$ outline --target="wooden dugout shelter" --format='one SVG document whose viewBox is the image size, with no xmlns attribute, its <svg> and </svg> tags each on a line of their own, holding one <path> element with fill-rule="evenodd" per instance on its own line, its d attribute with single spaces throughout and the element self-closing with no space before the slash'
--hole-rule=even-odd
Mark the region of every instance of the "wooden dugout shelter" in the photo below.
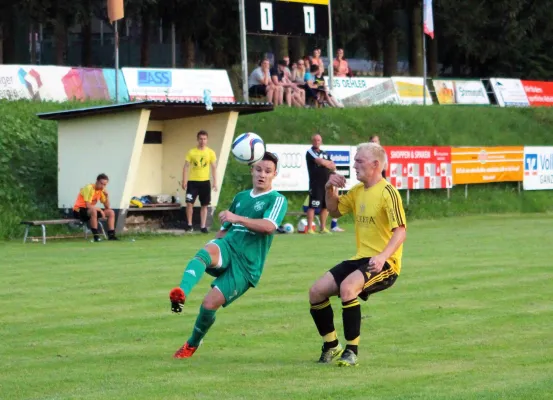
<svg viewBox="0 0 553 400">
<path fill-rule="evenodd" d="M 212 192 L 211 208 L 216 208 L 239 114 L 249 114 L 272 111 L 274 106 L 270 103 L 212 103 L 213 109 L 207 110 L 204 102 L 182 101 L 147 101 L 136 102 L 38 114 L 41 119 L 58 121 L 58 208 L 63 211 L 71 208 L 81 187 L 94 181 L 98 173 L 106 173 L 110 179 L 107 189 L 109 193 L 111 206 L 117 214 L 116 232 L 123 231 L 127 223 L 156 222 L 157 227 L 179 227 L 184 221 L 184 208 L 175 203 L 139 208 L 131 207 L 130 202 L 133 197 L 164 194 L 175 196 L 179 193 L 180 201 L 184 207 L 185 194 L 181 187 L 182 173 L 186 152 L 197 145 L 196 134 L 203 129 L 209 133 L 209 146 L 217 155 L 218 190 Z"/>
</svg>

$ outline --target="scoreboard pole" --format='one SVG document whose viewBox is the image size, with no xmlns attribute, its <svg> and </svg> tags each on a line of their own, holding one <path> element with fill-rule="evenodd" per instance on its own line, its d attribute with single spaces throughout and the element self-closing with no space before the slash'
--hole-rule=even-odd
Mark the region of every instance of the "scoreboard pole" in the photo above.
<svg viewBox="0 0 553 400">
<path fill-rule="evenodd" d="M 333 36 L 332 29 L 331 6 L 331 0 L 329 0 L 328 4 L 329 26 L 328 50 L 329 64 L 328 70 L 329 72 L 329 87 L 331 91 L 333 88 L 333 79 L 334 75 L 333 66 Z"/>
<path fill-rule="evenodd" d="M 242 87 L 243 97 L 244 101 L 249 102 L 248 85 L 248 74 L 247 51 L 247 39 L 246 32 L 245 9 L 245 0 L 239 0 L 239 10 L 240 30 L 241 56 L 242 78 Z"/>
</svg>

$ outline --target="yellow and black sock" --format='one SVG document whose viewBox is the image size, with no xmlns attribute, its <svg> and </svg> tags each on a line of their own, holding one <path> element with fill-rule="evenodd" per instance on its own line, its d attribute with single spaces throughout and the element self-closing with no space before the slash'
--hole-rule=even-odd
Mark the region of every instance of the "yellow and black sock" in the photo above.
<svg viewBox="0 0 553 400">
<path fill-rule="evenodd" d="M 325 299 L 324 301 L 315 304 L 311 304 L 310 312 L 312 316 L 319 333 L 323 338 L 325 350 L 335 347 L 338 345 L 337 337 L 333 321 L 333 311 L 329 299 Z"/>
<path fill-rule="evenodd" d="M 361 313 L 360 304 L 356 297 L 354 299 L 342 302 L 343 318 L 344 333 L 347 343 L 346 348 L 352 351 L 356 354 L 358 354 L 358 346 L 360 337 L 361 317 Z"/>
</svg>

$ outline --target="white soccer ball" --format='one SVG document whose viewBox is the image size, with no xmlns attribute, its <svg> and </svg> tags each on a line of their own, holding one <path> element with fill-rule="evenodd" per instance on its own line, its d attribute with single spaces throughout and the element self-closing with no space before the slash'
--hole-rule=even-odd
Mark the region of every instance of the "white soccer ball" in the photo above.
<svg viewBox="0 0 553 400">
<path fill-rule="evenodd" d="M 283 225 L 283 230 L 285 234 L 290 234 L 294 233 L 294 228 L 292 224 L 291 223 L 287 223 Z"/>
<path fill-rule="evenodd" d="M 265 151 L 265 145 L 263 139 L 259 135 L 249 132 L 248 133 L 244 133 L 237 137 L 232 144 L 231 151 L 235 159 L 240 163 L 250 165 L 257 162 L 263 158 Z"/>
<path fill-rule="evenodd" d="M 298 231 L 298 233 L 305 233 L 309 230 L 307 229 L 308 223 L 306 218 L 302 218 L 298 223 L 297 229 Z M 315 222 L 312 222 L 311 230 L 316 230 L 316 226 Z"/>
</svg>

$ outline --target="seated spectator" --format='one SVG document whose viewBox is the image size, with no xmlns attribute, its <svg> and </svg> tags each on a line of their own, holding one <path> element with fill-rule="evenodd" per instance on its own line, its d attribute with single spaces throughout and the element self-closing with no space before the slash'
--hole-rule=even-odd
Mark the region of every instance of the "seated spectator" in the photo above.
<svg viewBox="0 0 553 400">
<path fill-rule="evenodd" d="M 310 79 L 307 84 L 313 90 L 315 90 L 318 104 L 323 106 L 326 105 L 333 107 L 344 107 L 333 99 L 326 85 L 320 69 L 318 65 L 312 65 L 311 70 Z"/>
<path fill-rule="evenodd" d="M 281 88 L 284 98 L 289 106 L 295 105 L 293 106 L 303 107 L 302 96 L 299 88 L 293 83 L 290 80 L 287 76 L 286 69 L 287 69 L 285 60 L 280 60 L 277 65 L 277 67 L 271 69 L 271 74 L 272 84 L 277 87 Z M 279 100 L 281 102 L 278 104 L 282 104 L 283 100 L 282 96 Z"/>
<path fill-rule="evenodd" d="M 350 72 L 349 66 L 348 63 L 344 58 L 344 50 L 340 48 L 337 51 L 337 56 L 334 61 L 333 63 L 334 71 L 334 76 L 339 77 L 345 77 L 349 76 Z"/>
<path fill-rule="evenodd" d="M 101 241 L 98 232 L 98 219 L 103 218 L 107 218 L 108 226 L 108 240 L 119 240 L 115 235 L 115 213 L 110 207 L 109 198 L 106 189 L 109 180 L 106 174 L 98 175 L 95 183 L 86 185 L 80 190 L 73 208 L 73 213 L 75 218 L 89 224 L 94 237 L 94 242 Z M 98 200 L 104 205 L 104 209 L 96 207 Z"/>
<path fill-rule="evenodd" d="M 249 86 L 249 95 L 252 97 L 262 97 L 266 96 L 268 102 L 278 105 L 278 101 L 281 97 L 279 92 L 279 88 L 275 87 L 272 83 L 270 75 L 270 64 L 268 59 L 264 59 L 260 62 L 258 67 L 254 69 L 250 75 L 248 84 Z"/>
</svg>

